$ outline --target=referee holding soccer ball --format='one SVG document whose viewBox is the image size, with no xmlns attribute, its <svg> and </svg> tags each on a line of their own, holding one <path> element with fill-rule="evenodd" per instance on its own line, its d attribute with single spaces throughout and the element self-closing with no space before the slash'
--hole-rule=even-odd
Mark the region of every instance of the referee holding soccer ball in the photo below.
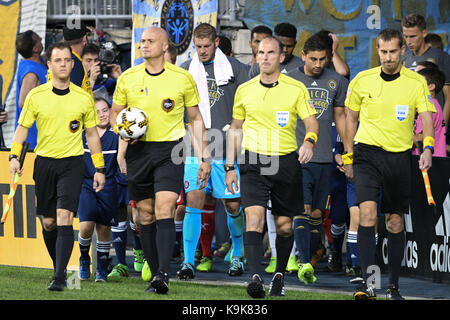
<svg viewBox="0 0 450 320">
<path fill-rule="evenodd" d="M 401 59 L 405 49 L 402 35 L 398 30 L 386 29 L 380 32 L 376 40 L 377 50 L 382 66 L 360 72 L 350 83 L 345 103 L 347 111 L 344 143 L 345 151 L 343 157 L 347 178 L 354 179 L 355 189 L 355 202 L 360 207 L 360 221 L 357 241 L 364 281 L 354 292 L 354 299 L 376 299 L 375 290 L 367 283 L 369 267 L 376 264 L 375 224 L 377 220 L 377 202 L 382 187 L 382 197 L 381 210 L 385 215 L 386 225 L 388 233 L 389 286 L 387 290 L 387 298 L 393 300 L 402 300 L 398 287 L 401 262 L 404 255 L 405 237 L 403 230 L 403 215 L 409 212 L 411 177 L 411 150 L 413 143 L 413 127 L 416 110 L 419 114 L 423 124 L 424 150 L 419 159 L 419 169 L 423 170 L 431 168 L 434 143 L 434 131 L 432 113 L 436 111 L 432 103 L 427 84 L 423 77 L 401 65 Z"/>
<path fill-rule="evenodd" d="M 129 142 L 126 153 L 128 190 L 130 198 L 135 200 L 139 214 L 139 227 L 141 244 L 152 274 L 150 285 L 146 291 L 165 295 L 169 289 L 169 266 L 175 240 L 174 212 L 178 195 L 183 186 L 184 164 L 182 155 L 172 154 L 175 147 L 181 143 L 185 135 L 184 118 L 185 108 L 192 126 L 197 144 L 201 150 L 197 150 L 200 162 L 196 183 L 202 182 L 202 189 L 206 186 L 211 170 L 211 164 L 207 160 L 205 130 L 201 114 L 198 108 L 199 98 L 195 83 L 191 75 L 183 69 L 165 62 L 164 55 L 168 48 L 168 36 L 165 30 L 158 27 L 150 27 L 143 32 L 140 44 L 141 55 L 145 62 L 126 71 L 119 77 L 114 96 L 111 117 L 111 125 L 117 133 L 116 120 L 117 114 L 125 107 L 135 107 L 144 111 L 148 117 L 148 128 L 146 134 L 138 140 L 125 139 Z"/>
<path fill-rule="evenodd" d="M 70 82 L 70 76 L 74 63 L 69 45 L 61 41 L 50 46 L 46 52 L 49 67 L 53 76 L 51 81 L 37 87 L 30 91 L 25 101 L 11 145 L 10 162 L 10 173 L 14 178 L 15 172 L 22 173 L 18 159 L 21 152 L 23 143 L 26 139 L 29 129 L 35 121 L 38 129 L 35 152 L 37 156 L 34 165 L 35 190 L 37 199 L 37 214 L 43 216 L 43 235 L 45 244 L 54 264 L 54 277 L 48 289 L 54 291 L 62 291 L 66 285 L 66 278 L 65 271 L 71 255 L 74 243 L 73 218 L 76 214 L 84 173 L 82 131 L 84 126 L 87 140 L 96 172 L 93 178 L 93 187 L 97 192 L 103 189 L 105 181 L 105 169 L 101 145 L 96 126 L 99 122 L 93 98 L 84 90 Z"/>
</svg>

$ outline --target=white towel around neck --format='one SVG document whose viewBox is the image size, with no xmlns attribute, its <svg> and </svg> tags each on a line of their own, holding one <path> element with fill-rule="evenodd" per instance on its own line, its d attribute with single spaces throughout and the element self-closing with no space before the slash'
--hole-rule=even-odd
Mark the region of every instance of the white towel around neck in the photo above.
<svg viewBox="0 0 450 320">
<path fill-rule="evenodd" d="M 206 128 L 211 128 L 211 115 L 209 97 L 207 81 L 205 68 L 203 64 L 200 60 L 197 53 L 195 53 L 189 67 L 189 71 L 192 75 L 196 83 L 200 98 L 199 108 L 203 118 L 204 122 Z M 214 75 L 217 86 L 226 85 L 229 81 L 234 76 L 232 67 L 225 54 L 218 48 L 216 48 L 214 62 Z"/>
</svg>

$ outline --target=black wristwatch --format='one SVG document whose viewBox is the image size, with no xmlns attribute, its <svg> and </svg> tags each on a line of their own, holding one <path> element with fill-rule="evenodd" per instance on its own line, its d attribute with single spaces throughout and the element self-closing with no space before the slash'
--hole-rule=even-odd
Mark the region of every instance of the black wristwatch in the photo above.
<svg viewBox="0 0 450 320">
<path fill-rule="evenodd" d="M 201 161 L 209 164 L 213 163 L 212 162 L 212 157 L 203 158 L 202 156 Z"/>
<path fill-rule="evenodd" d="M 11 161 L 13 159 L 17 159 L 18 161 L 18 156 L 13 154 L 10 154 L 9 157 L 9 161 Z"/>
<path fill-rule="evenodd" d="M 106 168 L 104 167 L 99 167 L 101 168 L 96 168 L 96 172 L 99 173 L 106 174 Z"/>
<path fill-rule="evenodd" d="M 226 172 L 230 171 L 235 170 L 235 165 L 231 165 L 225 164 L 224 167 L 225 172 Z"/>
</svg>

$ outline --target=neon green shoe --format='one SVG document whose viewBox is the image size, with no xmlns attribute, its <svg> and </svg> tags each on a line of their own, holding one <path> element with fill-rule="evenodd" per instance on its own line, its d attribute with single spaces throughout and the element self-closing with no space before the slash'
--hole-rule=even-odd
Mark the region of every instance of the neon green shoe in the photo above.
<svg viewBox="0 0 450 320">
<path fill-rule="evenodd" d="M 107 279 L 116 279 L 122 277 L 128 277 L 129 273 L 129 271 L 128 266 L 121 264 L 117 264 L 113 269 L 107 276 Z"/>
<path fill-rule="evenodd" d="M 142 280 L 146 281 L 147 282 L 151 280 L 152 274 L 149 266 L 146 260 L 144 258 L 144 263 L 143 267 L 141 271 L 141 276 Z"/>
<path fill-rule="evenodd" d="M 306 284 L 313 283 L 314 283 L 318 280 L 317 279 L 314 275 L 314 269 L 311 264 L 312 263 L 308 263 L 304 264 L 301 264 L 299 267 L 298 272 L 298 276 L 299 280 L 300 280 Z"/>
<path fill-rule="evenodd" d="M 134 270 L 137 272 L 141 272 L 143 268 L 145 259 L 143 250 L 137 250 L 133 249 L 134 259 Z"/>
<path fill-rule="evenodd" d="M 197 271 L 202 272 L 210 272 L 212 269 L 212 258 L 210 257 L 202 257 L 201 261 L 200 259 L 200 264 L 196 267 Z"/>
<path fill-rule="evenodd" d="M 296 259 L 295 255 L 291 255 L 289 258 L 286 268 L 286 271 L 291 272 L 298 272 L 299 267 L 296 261 Z"/>
<path fill-rule="evenodd" d="M 265 272 L 269 274 L 273 274 L 275 272 L 277 259 L 276 257 L 272 256 L 270 259 L 269 265 L 265 268 Z"/>
</svg>

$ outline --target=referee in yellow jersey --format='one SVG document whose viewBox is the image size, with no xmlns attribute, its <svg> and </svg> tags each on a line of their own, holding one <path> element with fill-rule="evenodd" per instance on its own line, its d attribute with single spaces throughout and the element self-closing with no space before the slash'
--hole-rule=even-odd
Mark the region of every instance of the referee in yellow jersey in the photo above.
<svg viewBox="0 0 450 320">
<path fill-rule="evenodd" d="M 252 276 L 246 292 L 253 298 L 263 298 L 265 294 L 261 263 L 263 256 L 262 239 L 266 206 L 270 196 L 272 207 L 272 212 L 275 216 L 277 260 L 275 273 L 270 284 L 269 296 L 284 296 L 284 274 L 293 243 L 292 219 L 303 207 L 303 201 L 301 164 L 306 163 L 311 159 L 319 130 L 319 126 L 315 116 L 316 112 L 306 88 L 301 82 L 280 73 L 280 63 L 284 58 L 282 43 L 274 37 L 267 37 L 261 41 L 257 54 L 257 60 L 260 66 L 260 75 L 241 85 L 236 92 L 233 113 L 233 119 L 227 139 L 226 184 L 229 191 L 233 193 L 238 182 L 234 164 L 241 141 L 244 157 L 240 164 L 242 205 L 246 215 L 246 229 L 244 246 L 250 272 Z M 299 116 L 303 120 L 307 133 L 297 156 L 297 144 L 295 132 Z"/>
<path fill-rule="evenodd" d="M 207 162 L 207 144 L 202 116 L 198 108 L 199 98 L 195 83 L 189 72 L 172 64 L 165 62 L 164 55 L 168 48 L 168 36 L 165 30 L 157 27 L 150 27 L 143 32 L 140 43 L 140 52 L 145 62 L 126 71 L 119 77 L 114 95 L 111 116 L 111 125 L 116 131 L 116 116 L 125 106 L 141 108 L 148 116 L 148 128 L 146 134 L 138 140 L 129 141 L 126 152 L 128 190 L 131 199 L 135 200 L 139 214 L 141 244 L 152 274 L 150 285 L 146 291 L 164 294 L 168 292 L 169 274 L 169 267 L 175 240 L 174 216 L 177 198 L 183 186 L 184 166 L 184 157 L 173 151 L 181 142 L 186 133 L 184 125 L 184 112 L 186 111 L 193 128 L 193 134 L 199 148 L 198 152 L 200 164 L 197 177 L 197 184 L 201 182 L 204 189 L 211 173 L 211 164 Z"/>
<path fill-rule="evenodd" d="M 69 81 L 74 62 L 71 56 L 71 48 L 67 43 L 58 42 L 50 46 L 46 52 L 48 66 L 53 75 L 52 80 L 31 90 L 26 98 L 11 145 L 10 164 L 10 171 L 13 177 L 16 172 L 22 174 L 18 159 L 29 129 L 36 121 L 37 131 L 37 145 L 34 151 L 37 155 L 34 165 L 33 177 L 35 181 L 35 191 L 37 199 L 37 214 L 43 216 L 43 238 L 54 265 L 55 273 L 48 289 L 55 291 L 62 291 L 66 285 L 66 278 L 65 271 L 72 252 L 74 240 L 73 227 L 73 218 L 76 214 L 84 173 L 82 131 L 84 127 L 96 172 L 93 187 L 98 192 L 103 188 L 105 181 L 105 169 L 101 145 L 96 126 L 99 122 L 94 102 L 91 96 L 82 89 Z"/>
<path fill-rule="evenodd" d="M 347 178 L 354 179 L 355 189 L 355 203 L 360 205 L 360 218 L 357 241 L 364 281 L 354 292 L 354 299 L 376 299 L 375 289 L 367 281 L 372 266 L 376 265 L 375 256 L 376 251 L 375 234 L 375 225 L 377 221 L 377 203 L 382 189 L 381 212 L 385 213 L 386 227 L 388 231 L 388 253 L 389 285 L 387 292 L 387 299 L 402 300 L 398 287 L 401 262 L 404 255 L 405 237 L 403 230 L 403 215 L 409 212 L 411 181 L 411 149 L 413 145 L 413 129 L 415 113 L 419 113 L 423 124 L 424 150 L 420 157 L 419 166 L 421 170 L 431 168 L 434 143 L 434 132 L 432 112 L 437 112 L 430 101 L 431 97 L 424 78 L 401 65 L 401 59 L 405 49 L 401 32 L 391 29 L 385 29 L 380 32 L 376 40 L 378 54 L 381 62 L 381 66 L 360 72 L 350 83 L 345 103 L 347 113 L 346 118 L 346 129 L 344 142 L 345 150 L 343 157 Z"/>
</svg>

